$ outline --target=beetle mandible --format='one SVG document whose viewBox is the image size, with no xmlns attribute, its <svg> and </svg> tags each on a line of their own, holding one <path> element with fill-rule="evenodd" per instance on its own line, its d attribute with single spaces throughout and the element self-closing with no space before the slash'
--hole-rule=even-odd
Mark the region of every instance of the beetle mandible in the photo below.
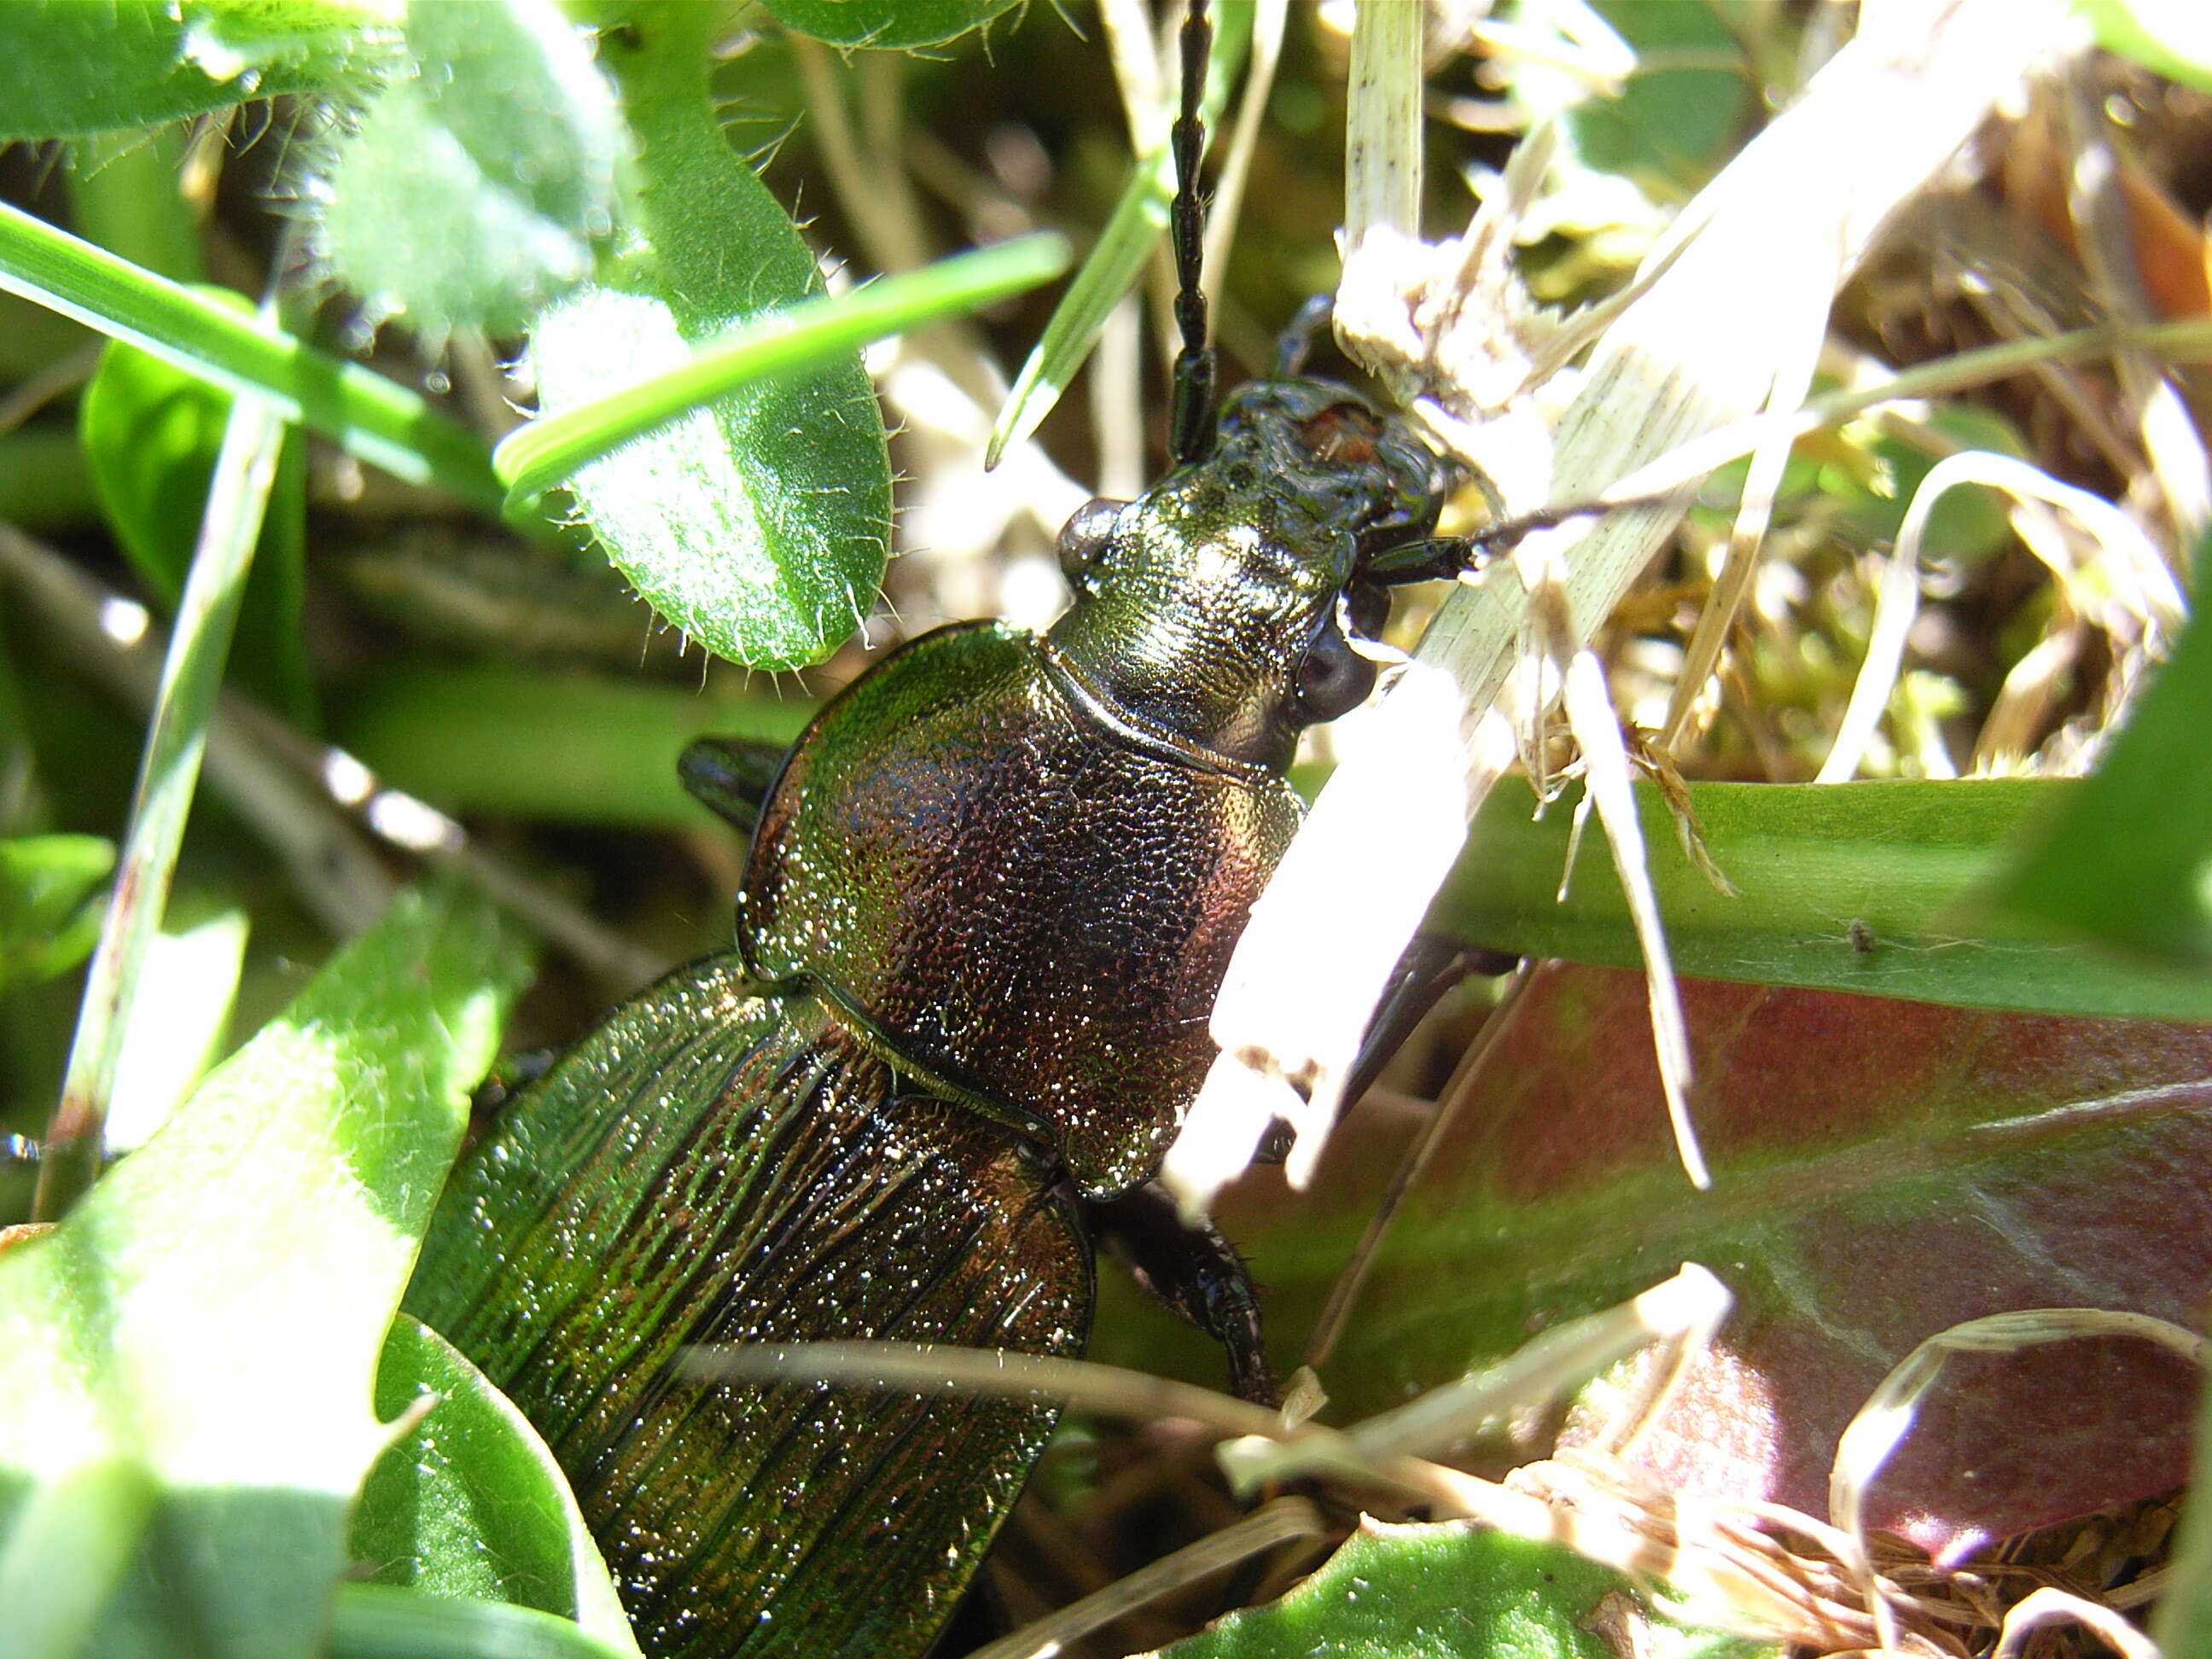
<svg viewBox="0 0 2212 1659">
<path fill-rule="evenodd" d="M 755 835 L 737 908 L 736 950 L 678 969 L 620 1008 L 514 1100 L 456 1169 L 434 1222 L 407 1305 L 471 1356 L 536 1424 L 568 1472 L 647 1650 L 658 1659 L 763 1653 L 911 1655 L 927 1646 L 1027 1476 L 1055 1416 L 1043 1406 L 795 1387 L 708 1388 L 674 1375 L 693 1344 L 885 1338 L 1079 1354 L 1090 1324 L 1094 1224 L 1134 1240 L 1142 1277 L 1226 1345 L 1241 1391 L 1269 1392 L 1253 1298 L 1233 1253 L 1210 1232 L 1158 1249 L 1164 1206 L 1147 1187 L 1213 1055 L 1206 1021 L 1235 940 L 1300 817 L 1284 776 L 1300 732 L 1361 702 L 1375 673 L 1352 641 L 1379 627 L 1390 585 L 1461 568 L 1469 544 L 1432 534 L 1454 471 L 1407 423 L 1289 362 L 1216 408 L 1197 267 L 1202 239 L 1198 95 L 1210 35 L 1203 3 L 1185 22 L 1173 238 L 1181 285 L 1170 472 L 1139 499 L 1083 507 L 1059 538 L 1073 603 L 1042 637 L 992 622 L 942 628 L 890 654 L 829 703 L 772 774 L 744 744 L 696 746 L 686 781 Z"/>
</svg>

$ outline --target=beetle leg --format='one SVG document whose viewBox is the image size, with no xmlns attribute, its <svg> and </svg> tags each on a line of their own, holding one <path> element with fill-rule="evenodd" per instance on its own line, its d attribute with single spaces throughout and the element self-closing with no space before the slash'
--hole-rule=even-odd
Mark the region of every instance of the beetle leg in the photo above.
<svg viewBox="0 0 2212 1659">
<path fill-rule="evenodd" d="M 524 1051 L 503 1057 L 471 1092 L 470 1103 L 471 1124 L 480 1127 L 505 1108 L 506 1104 L 544 1076 L 559 1060 L 562 1051 L 552 1047 Z"/>
<path fill-rule="evenodd" d="M 747 836 L 752 835 L 768 795 L 781 769 L 789 745 L 741 737 L 697 738 L 687 746 L 678 760 L 679 778 L 690 793 Z"/>
<path fill-rule="evenodd" d="M 1286 380 L 1302 375 L 1317 336 L 1333 314 L 1334 295 L 1326 293 L 1311 295 L 1303 303 L 1279 338 L 1270 378 Z"/>
<path fill-rule="evenodd" d="M 1508 974 L 1518 964 L 1519 957 L 1436 934 L 1417 933 L 1394 967 L 1348 1073 L 1340 1097 L 1342 1110 L 1356 1104 L 1421 1020 L 1449 990 L 1470 976 Z"/>
<path fill-rule="evenodd" d="M 1155 1181 L 1107 1200 L 1083 1201 L 1085 1225 L 1095 1243 L 1109 1250 L 1126 1266 L 1141 1286 L 1181 1317 L 1220 1342 L 1227 1355 L 1232 1389 L 1242 1398 L 1273 1407 L 1279 1398 L 1264 1343 L 1257 1293 L 1244 1263 L 1231 1244 L 1209 1221 L 1193 1228 L 1183 1224 L 1173 1198 Z"/>
</svg>

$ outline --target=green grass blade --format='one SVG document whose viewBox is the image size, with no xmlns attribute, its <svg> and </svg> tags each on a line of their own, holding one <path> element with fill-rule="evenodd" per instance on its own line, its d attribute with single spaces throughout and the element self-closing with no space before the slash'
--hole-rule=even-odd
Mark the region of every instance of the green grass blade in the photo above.
<svg viewBox="0 0 2212 1659">
<path fill-rule="evenodd" d="M 493 467 L 519 504 L 562 483 L 579 467 L 634 438 L 743 384 L 806 371 L 844 352 L 943 318 L 968 313 L 1060 276 L 1071 261 L 1065 239 L 1042 233 L 945 259 L 923 270 L 872 282 L 844 294 L 811 297 L 735 328 L 677 368 L 574 409 L 532 422 L 510 434 L 494 453 Z"/>
<path fill-rule="evenodd" d="M 213 472 L 198 544 L 179 605 L 146 743 L 117 882 L 90 967 L 61 1099 L 52 1120 L 39 1178 L 34 1217 L 56 1220 L 90 1182 L 98 1170 L 106 1114 L 142 965 L 159 927 L 198 781 L 207 732 L 283 441 L 285 422 L 266 401 L 249 395 L 234 401 Z"/>
<path fill-rule="evenodd" d="M 328 356 L 268 324 L 240 315 L 6 204 L 0 204 L 0 289 L 30 299 L 116 339 L 124 340 L 228 389 L 260 393 L 289 419 L 297 420 L 363 459 L 411 483 L 436 486 L 475 506 L 496 513 L 505 499 L 480 440 L 417 394 L 368 369 Z"/>
<path fill-rule="evenodd" d="M 2212 1019 L 2212 981 L 2196 972 L 2144 966 L 2093 949 L 1979 932 L 1966 919 L 1971 899 L 2001 866 L 2021 827 L 2063 804 L 2083 786 L 2060 779 L 1865 782 L 1838 786 L 1698 784 L 1688 790 L 1711 858 L 1738 892 L 1722 894 L 1681 851 L 1671 817 L 1655 789 L 1639 787 L 1638 807 L 1675 968 L 1686 976 L 1822 988 L 1965 1006 L 2107 1016 Z M 1642 963 L 1620 888 L 1598 836 L 1586 836 L 1565 902 L 1555 902 L 1573 813 L 1566 802 L 1532 823 L 1533 797 L 1525 782 L 1501 786 L 1480 813 L 1466 853 L 1431 913 L 1429 926 L 1492 948 L 1628 968 Z"/>
</svg>

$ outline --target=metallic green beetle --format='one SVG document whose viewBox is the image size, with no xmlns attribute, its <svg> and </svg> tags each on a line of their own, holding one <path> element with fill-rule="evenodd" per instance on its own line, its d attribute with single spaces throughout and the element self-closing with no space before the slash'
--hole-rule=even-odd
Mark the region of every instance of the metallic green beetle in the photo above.
<svg viewBox="0 0 2212 1659">
<path fill-rule="evenodd" d="M 1386 585 L 1455 567 L 1467 548 L 1431 536 L 1449 471 L 1413 430 L 1339 385 L 1292 378 L 1255 383 L 1215 415 L 1194 285 L 1187 289 L 1174 471 L 1133 503 L 1092 502 L 1060 538 L 1074 603 L 1042 638 L 994 623 L 944 628 L 888 656 L 822 711 L 766 789 L 737 912 L 736 951 L 681 969 L 616 1012 L 507 1108 L 456 1171 L 432 1229 L 408 1306 L 471 1356 L 537 1425 L 568 1473 L 647 1652 L 663 1659 L 765 1654 L 908 1656 L 927 1647 L 1018 1492 L 1054 1421 L 1047 1407 L 823 1389 L 710 1387 L 677 1379 L 673 1362 L 691 1344 L 884 1338 L 1079 1354 L 1093 1295 L 1088 1206 L 1136 1209 L 1213 1055 L 1206 1022 L 1233 944 L 1300 816 L 1282 776 L 1301 729 L 1361 702 L 1374 672 L 1346 636 L 1375 626 Z M 1226 1247 L 1197 1239 L 1193 1268 L 1146 1263 L 1168 1299 L 1224 1338 L 1247 1392 L 1267 1389 L 1249 1289 Z M 1176 244 L 1194 277 L 1198 125 L 1187 85 Z M 1204 50 L 1185 33 L 1187 82 Z"/>
</svg>

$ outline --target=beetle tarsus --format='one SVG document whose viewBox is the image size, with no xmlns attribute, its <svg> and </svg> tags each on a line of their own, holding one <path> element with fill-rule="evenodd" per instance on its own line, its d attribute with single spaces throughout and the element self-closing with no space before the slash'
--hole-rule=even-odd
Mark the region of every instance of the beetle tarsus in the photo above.
<svg viewBox="0 0 2212 1659">
<path fill-rule="evenodd" d="M 1109 1200 L 1086 1201 L 1082 1207 L 1093 1242 L 1109 1249 L 1144 1289 L 1182 1319 L 1216 1339 L 1225 1351 L 1233 1392 L 1253 1403 L 1273 1407 L 1280 1399 L 1265 1346 L 1258 1296 L 1245 1264 L 1232 1245 L 1208 1220 L 1193 1227 L 1182 1222 L 1175 1200 L 1158 1182 L 1152 1181 Z"/>
<path fill-rule="evenodd" d="M 1303 374 L 1318 335 L 1333 315 L 1334 296 L 1326 293 L 1314 295 L 1305 301 L 1279 336 L 1270 377 L 1279 380 L 1296 378 Z"/>
</svg>

